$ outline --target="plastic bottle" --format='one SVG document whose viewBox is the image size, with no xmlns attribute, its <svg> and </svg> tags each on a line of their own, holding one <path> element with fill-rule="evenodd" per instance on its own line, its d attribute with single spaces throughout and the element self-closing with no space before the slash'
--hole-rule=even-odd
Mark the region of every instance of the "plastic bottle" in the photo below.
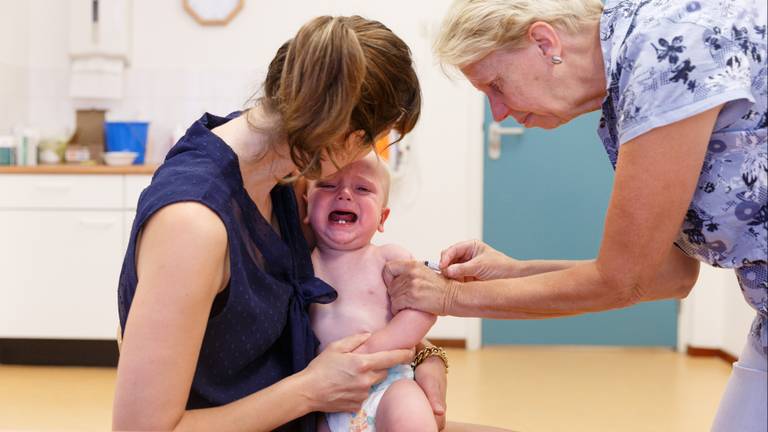
<svg viewBox="0 0 768 432">
<path fill-rule="evenodd" d="M 14 128 L 14 135 L 16 143 L 16 151 L 15 160 L 17 165 L 24 166 L 36 166 L 38 162 L 38 150 L 40 138 L 40 134 L 36 130 L 29 128 Z"/>
</svg>

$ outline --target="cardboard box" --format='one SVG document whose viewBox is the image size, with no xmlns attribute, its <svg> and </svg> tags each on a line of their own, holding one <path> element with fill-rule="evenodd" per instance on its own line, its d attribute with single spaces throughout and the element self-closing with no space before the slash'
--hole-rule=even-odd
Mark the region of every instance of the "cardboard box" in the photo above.
<svg viewBox="0 0 768 432">
<path fill-rule="evenodd" d="M 78 110 L 76 114 L 76 131 L 72 141 L 70 144 L 83 146 L 88 148 L 90 153 L 90 159 L 100 163 L 102 162 L 102 157 L 105 150 L 104 132 L 105 110 Z"/>
</svg>

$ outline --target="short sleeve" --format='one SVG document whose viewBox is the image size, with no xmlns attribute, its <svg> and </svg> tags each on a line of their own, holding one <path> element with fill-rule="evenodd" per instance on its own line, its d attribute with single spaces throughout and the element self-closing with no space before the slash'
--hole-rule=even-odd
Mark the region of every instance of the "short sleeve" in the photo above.
<svg viewBox="0 0 768 432">
<path fill-rule="evenodd" d="M 656 25 L 646 29 L 637 29 L 626 40 L 617 67 L 621 67 L 621 77 L 618 84 L 617 128 L 619 144 L 625 143 L 655 128 L 674 123 L 720 105 L 724 104 L 715 126 L 715 130 L 729 127 L 747 113 L 755 102 L 755 97 L 752 92 L 752 70 L 760 65 L 765 55 L 764 49 L 750 39 L 755 28 L 733 26 L 729 28 L 710 26 L 697 22 L 673 21 L 662 17 Z"/>
</svg>

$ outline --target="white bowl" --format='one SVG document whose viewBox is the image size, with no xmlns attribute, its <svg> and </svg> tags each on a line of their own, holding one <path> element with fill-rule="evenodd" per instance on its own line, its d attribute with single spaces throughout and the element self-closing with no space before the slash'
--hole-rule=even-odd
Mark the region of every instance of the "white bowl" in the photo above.
<svg viewBox="0 0 768 432">
<path fill-rule="evenodd" d="M 112 151 L 110 152 L 105 152 L 103 155 L 104 160 L 107 165 L 114 166 L 127 166 L 133 164 L 134 160 L 138 157 L 138 153 L 134 152 L 126 151 Z"/>
</svg>

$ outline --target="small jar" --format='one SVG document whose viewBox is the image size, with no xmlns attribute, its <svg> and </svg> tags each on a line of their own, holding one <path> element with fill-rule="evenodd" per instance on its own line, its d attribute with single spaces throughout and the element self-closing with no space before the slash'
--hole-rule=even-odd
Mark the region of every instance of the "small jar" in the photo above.
<svg viewBox="0 0 768 432">
<path fill-rule="evenodd" d="M 15 165 L 15 159 L 17 148 L 15 136 L 9 135 L 7 136 L 0 136 L 0 166 L 6 166 Z"/>
</svg>

